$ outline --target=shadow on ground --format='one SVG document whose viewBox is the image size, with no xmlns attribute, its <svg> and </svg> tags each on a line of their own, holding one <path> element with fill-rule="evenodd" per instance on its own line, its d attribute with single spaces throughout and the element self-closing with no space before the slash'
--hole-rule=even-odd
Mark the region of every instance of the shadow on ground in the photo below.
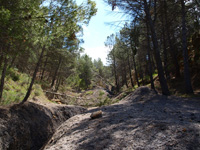
<svg viewBox="0 0 200 150">
<path fill-rule="evenodd" d="M 114 150 L 121 149 L 180 149 L 185 150 L 192 149 L 196 150 L 200 149 L 199 145 L 200 145 L 200 98 L 193 99 L 173 97 L 173 96 L 168 97 L 155 94 L 143 87 L 129 96 L 118 104 L 112 105 L 107 107 L 103 107 L 90 110 L 79 122 L 77 122 L 70 126 L 68 120 L 63 124 L 59 131 L 55 134 L 46 147 L 46 149 L 54 149 L 55 147 L 59 147 L 59 149 L 65 149 L 67 148 L 80 150 L 81 149 L 89 150 L 116 149 Z M 89 113 L 102 109 L 103 113 L 103 118 L 91 120 L 89 117 Z M 69 121 L 73 123 L 73 120 Z"/>
</svg>

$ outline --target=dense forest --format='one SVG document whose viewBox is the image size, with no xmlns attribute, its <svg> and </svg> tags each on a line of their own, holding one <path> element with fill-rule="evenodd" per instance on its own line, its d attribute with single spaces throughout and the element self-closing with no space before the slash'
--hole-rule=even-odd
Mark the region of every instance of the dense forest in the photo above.
<svg viewBox="0 0 200 150">
<path fill-rule="evenodd" d="M 105 41 L 105 46 L 109 48 L 108 61 L 108 66 L 104 66 L 101 59 L 93 60 L 87 54 L 81 55 L 84 50 L 81 46 L 83 33 L 83 25 L 88 25 L 92 17 L 96 14 L 97 10 L 95 2 L 88 0 L 79 5 L 73 0 L 57 0 L 53 1 L 43 0 L 0 0 L 0 73 L 1 77 L 0 84 L 0 104 L 9 104 L 13 102 L 22 103 L 26 102 L 29 98 L 41 94 L 37 90 L 65 91 L 69 90 L 79 92 L 83 90 L 91 89 L 96 86 L 100 86 L 116 94 L 125 89 L 131 90 L 142 85 L 149 85 L 152 89 L 157 90 L 165 95 L 175 94 L 176 88 L 173 83 L 181 83 L 177 88 L 184 88 L 183 93 L 192 94 L 194 90 L 199 88 L 200 42 L 200 3 L 196 0 L 185 1 L 183 0 L 164 0 L 160 1 L 154 0 L 131 1 L 125 0 L 104 0 L 105 4 L 110 6 L 110 10 L 118 9 L 130 18 L 124 25 L 120 32 L 109 35 Z"/>
</svg>

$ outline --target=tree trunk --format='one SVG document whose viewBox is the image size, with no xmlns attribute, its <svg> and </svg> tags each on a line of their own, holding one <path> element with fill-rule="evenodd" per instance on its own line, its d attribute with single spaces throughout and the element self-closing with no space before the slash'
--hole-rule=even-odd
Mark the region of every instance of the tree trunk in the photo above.
<svg viewBox="0 0 200 150">
<path fill-rule="evenodd" d="M 127 59 L 128 59 L 129 74 L 130 78 L 132 87 L 134 87 L 134 85 L 132 77 L 131 68 L 130 63 L 129 56 L 129 54 Z"/>
<path fill-rule="evenodd" d="M 3 51 L 1 46 L 0 49 L 1 47 L 0 52 L 0 68 L 1 68 L 3 61 Z"/>
<path fill-rule="evenodd" d="M 150 46 L 149 30 L 148 24 L 146 21 L 147 31 L 147 37 L 148 47 L 147 51 L 148 55 L 149 71 L 150 80 L 151 84 L 151 89 L 155 90 L 154 82 L 152 74 L 152 64 L 150 52 L 151 47 Z"/>
<path fill-rule="evenodd" d="M 161 19 L 162 29 L 162 34 L 163 44 L 164 58 L 164 67 L 165 75 L 167 79 L 170 79 L 170 75 L 168 69 L 168 54 L 166 46 L 166 35 L 165 37 L 166 33 L 165 30 L 165 26 L 163 18 L 163 15 L 161 15 Z"/>
<path fill-rule="evenodd" d="M 126 77 L 127 73 L 126 66 L 124 59 L 123 62 L 124 70 L 123 74 L 125 83 L 127 88 L 128 88 L 127 75 Z"/>
<path fill-rule="evenodd" d="M 46 58 L 43 68 L 41 76 L 41 78 L 39 79 L 43 80 L 44 74 L 46 67 L 48 59 L 48 56 L 46 56 Z"/>
<path fill-rule="evenodd" d="M 13 67 L 15 61 L 17 57 L 17 53 L 12 60 L 9 66 L 9 68 Z"/>
<path fill-rule="evenodd" d="M 34 71 L 31 82 L 28 89 L 26 94 L 23 100 L 20 104 L 22 104 L 27 101 L 31 93 L 32 87 L 34 83 L 38 70 L 43 56 L 45 50 L 45 46 L 44 48 L 43 46 L 42 51 L 39 58 Z"/>
<path fill-rule="evenodd" d="M 58 65 L 54 74 L 51 85 L 51 88 L 54 86 L 55 82 L 58 72 L 58 71 L 60 68 L 62 60 L 62 57 L 60 56 Z"/>
<path fill-rule="evenodd" d="M 185 83 L 186 89 L 186 93 L 193 93 L 193 91 L 191 83 L 190 74 L 189 68 L 188 57 L 189 59 L 188 55 L 187 42 L 186 24 L 185 13 L 185 5 L 184 0 L 181 0 L 182 17 L 182 42 L 183 50 L 184 66 L 184 73 Z"/>
<path fill-rule="evenodd" d="M 113 56 L 114 58 L 113 57 L 114 65 L 113 63 L 114 72 L 115 80 L 115 84 L 117 92 L 119 92 L 119 87 L 117 75 L 116 69 L 116 65 L 115 62 L 116 64 L 115 60 L 115 56 Z"/>
<path fill-rule="evenodd" d="M 6 55 L 4 59 L 4 64 L 1 77 L 0 90 L 0 102 L 2 100 L 3 90 L 4 84 L 6 73 L 8 61 L 8 59 Z"/>
<path fill-rule="evenodd" d="M 57 92 L 61 83 L 61 77 L 58 77 L 58 82 L 57 80 L 56 85 L 55 92 Z"/>
<path fill-rule="evenodd" d="M 153 23 L 146 0 L 142 0 L 144 1 L 144 5 L 145 11 L 147 17 L 147 21 L 148 21 L 152 36 L 152 37 L 154 48 L 155 57 L 157 66 L 158 74 L 161 87 L 162 91 L 162 94 L 165 95 L 170 95 L 170 94 L 166 80 L 164 76 L 164 70 L 163 72 L 162 62 L 160 56 L 160 50 L 159 50 L 157 38 L 155 30 Z"/>
<path fill-rule="evenodd" d="M 140 85 L 138 77 L 138 73 L 135 60 L 134 50 L 133 47 L 131 47 L 133 55 L 132 54 L 134 68 L 135 72 L 136 81 L 138 85 L 139 88 L 140 86 Z"/>
<path fill-rule="evenodd" d="M 144 86 L 145 85 L 143 75 L 143 71 L 141 67 L 141 65 L 139 65 L 139 72 L 141 73 L 139 73 L 142 80 L 142 85 Z"/>
<path fill-rule="evenodd" d="M 167 6 L 167 2 L 164 0 L 164 12 L 165 24 L 167 33 L 167 37 L 169 45 L 170 52 L 172 59 L 173 63 L 175 66 L 175 74 L 177 78 L 180 77 L 180 68 L 177 57 L 177 53 L 176 50 L 175 50 L 170 37 L 170 30 L 169 28 L 170 26 L 168 22 Z"/>
</svg>

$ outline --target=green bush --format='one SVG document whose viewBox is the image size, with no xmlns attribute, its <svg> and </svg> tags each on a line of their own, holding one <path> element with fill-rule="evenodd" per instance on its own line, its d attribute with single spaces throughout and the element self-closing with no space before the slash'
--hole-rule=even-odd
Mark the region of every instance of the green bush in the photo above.
<svg viewBox="0 0 200 150">
<path fill-rule="evenodd" d="M 24 97 L 27 91 L 29 84 L 30 79 L 28 75 L 26 74 L 22 74 L 18 73 L 16 69 L 9 69 L 8 74 L 5 79 L 4 91 L 3 92 L 2 98 L 1 105 L 6 105 L 14 103 L 18 103 L 23 100 Z M 43 90 L 42 89 L 40 85 L 36 84 L 33 87 L 32 92 L 30 98 L 34 97 L 35 96 L 44 96 Z"/>
<path fill-rule="evenodd" d="M 20 77 L 19 76 L 19 72 L 18 74 L 17 69 L 9 68 L 7 71 L 7 76 L 10 76 L 13 81 L 19 81 Z"/>
</svg>

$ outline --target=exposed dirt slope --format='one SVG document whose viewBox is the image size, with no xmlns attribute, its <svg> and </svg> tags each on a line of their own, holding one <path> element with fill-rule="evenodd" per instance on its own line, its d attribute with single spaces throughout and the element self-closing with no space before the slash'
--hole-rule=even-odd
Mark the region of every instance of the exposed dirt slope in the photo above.
<svg viewBox="0 0 200 150">
<path fill-rule="evenodd" d="M 137 149 L 152 150 L 156 149 L 163 150 L 173 149 L 184 150 L 200 150 L 200 99 L 182 98 L 171 96 L 167 97 L 165 96 L 157 95 L 146 87 L 140 87 L 133 93 L 118 103 L 110 106 L 90 109 L 87 113 L 74 116 L 61 125 L 57 130 L 44 149 L 53 150 L 59 149 L 60 150 L 103 150 L 101 149 L 110 150 L 133 150 Z M 90 119 L 90 114 L 98 110 L 102 110 L 103 114 L 103 117 L 96 119 Z"/>
<path fill-rule="evenodd" d="M 71 117 L 77 114 L 83 113 L 86 109 L 77 106 L 73 106 L 59 105 L 50 103 L 44 104 L 37 102 L 31 102 L 26 102 L 24 105 L 5 108 L 0 108 L 0 149 L 3 150 L 39 150 L 43 145 L 52 135 L 57 127 L 62 123 Z"/>
</svg>

